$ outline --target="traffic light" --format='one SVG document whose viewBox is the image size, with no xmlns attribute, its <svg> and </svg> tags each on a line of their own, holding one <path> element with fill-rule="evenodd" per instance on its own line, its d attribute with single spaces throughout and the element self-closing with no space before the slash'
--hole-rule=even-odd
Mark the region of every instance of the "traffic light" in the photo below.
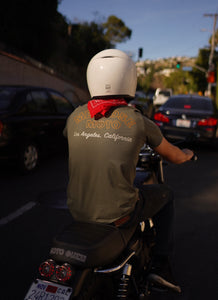
<svg viewBox="0 0 218 300">
<path fill-rule="evenodd" d="M 180 69 L 181 65 L 180 61 L 177 61 L 176 68 L 179 69 Z"/>
<path fill-rule="evenodd" d="M 143 48 L 139 48 L 138 51 L 138 57 L 141 58 L 143 54 Z"/>
</svg>

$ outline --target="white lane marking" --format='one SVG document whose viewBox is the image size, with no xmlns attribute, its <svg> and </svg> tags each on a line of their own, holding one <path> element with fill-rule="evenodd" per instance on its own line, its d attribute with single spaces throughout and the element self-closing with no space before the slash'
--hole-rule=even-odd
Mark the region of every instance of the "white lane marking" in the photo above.
<svg viewBox="0 0 218 300">
<path fill-rule="evenodd" d="M 31 209 L 38 203 L 31 201 L 29 202 L 23 206 L 21 207 L 17 210 L 5 217 L 1 219 L 0 220 L 0 226 L 6 225 L 7 224 L 20 216 L 26 212 Z"/>
</svg>

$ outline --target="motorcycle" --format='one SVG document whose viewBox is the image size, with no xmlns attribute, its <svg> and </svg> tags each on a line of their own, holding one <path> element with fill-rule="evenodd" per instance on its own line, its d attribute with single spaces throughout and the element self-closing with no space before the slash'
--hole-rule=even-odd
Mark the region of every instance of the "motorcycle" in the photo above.
<svg viewBox="0 0 218 300">
<path fill-rule="evenodd" d="M 166 281 L 161 277 L 151 272 L 152 258 L 152 250 L 155 244 L 155 229 L 151 218 L 141 222 L 135 222 L 130 226 L 124 225 L 120 227 L 113 224 L 102 224 L 79 222 L 74 222 L 66 227 L 54 238 L 49 257 L 46 261 L 42 262 L 39 267 L 39 276 L 35 279 L 25 297 L 25 300 L 56 300 L 119 299 L 145 299 L 149 298 L 153 291 L 162 293 L 170 290 L 181 294 L 181 288 Z M 137 166 L 137 175 L 139 179 L 144 184 L 159 183 L 164 183 L 163 163 L 162 158 L 149 147 L 146 144 L 141 150 Z"/>
</svg>

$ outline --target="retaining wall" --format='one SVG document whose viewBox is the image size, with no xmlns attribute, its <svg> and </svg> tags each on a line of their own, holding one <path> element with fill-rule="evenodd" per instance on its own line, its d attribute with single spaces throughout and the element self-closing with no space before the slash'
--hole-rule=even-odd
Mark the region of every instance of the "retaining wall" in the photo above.
<svg viewBox="0 0 218 300">
<path fill-rule="evenodd" d="M 52 88 L 60 92 L 64 95 L 71 101 L 77 104 L 86 103 L 89 99 L 89 94 L 85 91 L 75 86 L 71 82 L 66 80 L 54 72 L 54 70 L 45 66 L 38 62 L 31 59 L 30 60 L 23 58 L 1 51 L 0 52 L 0 85 L 25 85 L 40 86 L 45 87 Z"/>
</svg>

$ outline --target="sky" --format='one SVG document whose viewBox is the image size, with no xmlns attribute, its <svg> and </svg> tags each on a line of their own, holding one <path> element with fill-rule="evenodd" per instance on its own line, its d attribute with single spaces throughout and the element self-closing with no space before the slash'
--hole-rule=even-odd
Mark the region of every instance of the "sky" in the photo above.
<svg viewBox="0 0 218 300">
<path fill-rule="evenodd" d="M 62 0 L 58 7 L 58 11 L 67 18 L 69 22 L 73 23 L 92 22 L 100 23 L 105 22 L 110 15 L 114 15 L 122 20 L 128 28 L 132 30 L 131 38 L 126 42 L 116 44 L 116 48 L 131 54 L 134 61 L 138 60 L 138 49 L 143 47 L 143 56 L 139 60 L 147 60 L 145 59 L 155 60 L 161 58 L 177 57 L 180 56 L 197 57 L 199 49 L 209 46 L 208 42 L 213 31 L 214 17 L 208 17 L 204 14 L 218 14 L 218 0 L 121 0 Z M 218 17 L 216 27 L 218 29 Z"/>
</svg>

